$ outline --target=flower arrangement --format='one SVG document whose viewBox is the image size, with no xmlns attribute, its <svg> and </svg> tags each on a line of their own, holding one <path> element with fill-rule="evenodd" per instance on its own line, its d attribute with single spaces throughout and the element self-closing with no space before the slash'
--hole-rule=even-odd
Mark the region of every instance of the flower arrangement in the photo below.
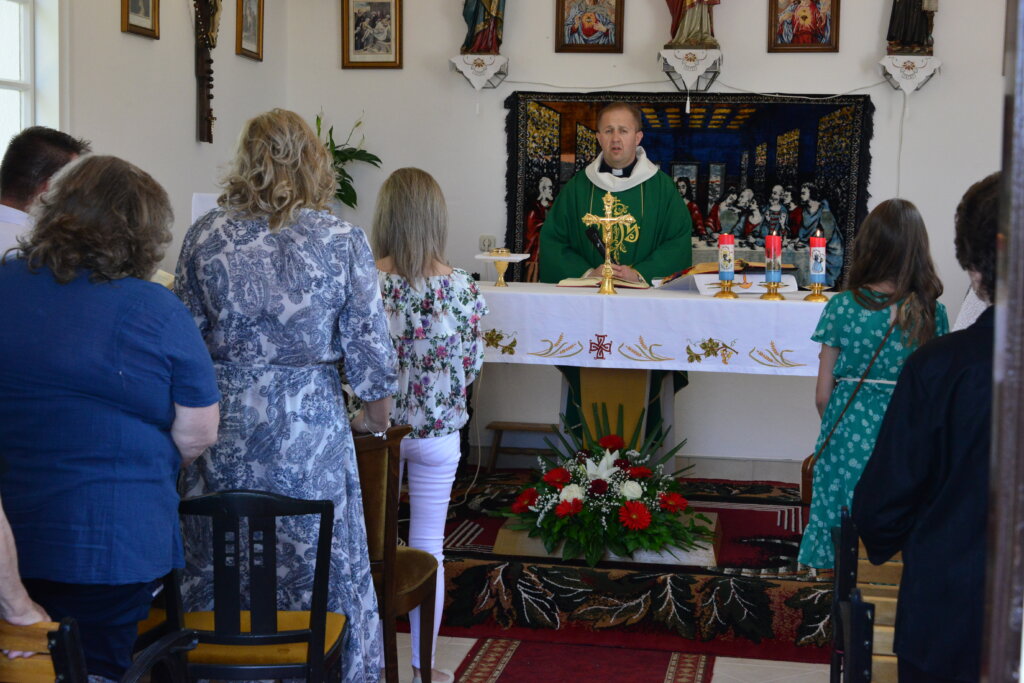
<svg viewBox="0 0 1024 683">
<path fill-rule="evenodd" d="M 545 439 L 556 456 L 541 456 L 542 466 L 538 479 L 522 489 L 514 502 L 500 514 L 515 520 L 509 528 L 528 531 L 530 537 L 540 537 L 549 553 L 555 553 L 560 545 L 564 559 L 583 557 L 590 567 L 596 565 L 606 551 L 622 556 L 631 556 L 637 550 L 663 551 L 674 547 L 687 550 L 702 546 L 712 535 L 707 517 L 690 509 L 677 477 L 691 467 L 684 468 L 668 475 L 661 474 L 661 466 L 673 458 L 685 441 L 658 457 L 651 455 L 660 449 L 667 435 L 659 424 L 637 449 L 643 419 L 642 415 L 628 444 L 622 437 L 622 412 L 620 408 L 616 430 L 610 430 L 606 408 L 600 416 L 595 406 L 595 423 L 603 435 L 592 439 L 585 421 L 582 426 L 582 437 L 572 444 L 559 434 L 559 445 Z"/>
</svg>

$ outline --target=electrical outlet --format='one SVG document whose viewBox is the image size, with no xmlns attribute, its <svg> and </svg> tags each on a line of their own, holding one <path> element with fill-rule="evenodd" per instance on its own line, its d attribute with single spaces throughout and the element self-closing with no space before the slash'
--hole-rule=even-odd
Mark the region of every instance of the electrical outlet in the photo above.
<svg viewBox="0 0 1024 683">
<path fill-rule="evenodd" d="M 486 252 L 496 247 L 496 237 L 492 235 L 481 235 L 479 238 L 479 248 L 481 252 Z"/>
</svg>

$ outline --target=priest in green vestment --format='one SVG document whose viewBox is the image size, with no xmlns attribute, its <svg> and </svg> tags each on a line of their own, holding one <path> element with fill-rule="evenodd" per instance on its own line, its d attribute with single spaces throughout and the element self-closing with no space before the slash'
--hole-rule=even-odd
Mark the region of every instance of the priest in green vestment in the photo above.
<svg viewBox="0 0 1024 683">
<path fill-rule="evenodd" d="M 588 213 L 603 215 L 603 195 L 610 190 L 636 221 L 638 232 L 636 242 L 624 242 L 625 251 L 618 255 L 615 276 L 628 281 L 644 280 L 649 282 L 690 266 L 692 221 L 689 212 L 672 179 L 649 160 L 639 144 L 643 137 L 640 111 L 634 106 L 621 101 L 606 106 L 598 116 L 598 140 L 602 150 L 595 160 L 575 176 L 562 188 L 547 215 L 540 233 L 539 278 L 541 282 L 557 283 L 561 279 L 598 275 L 604 259 L 587 234 L 581 218 Z"/>
<path fill-rule="evenodd" d="M 640 143 L 643 137 L 641 112 L 635 106 L 624 102 L 613 102 L 599 112 L 597 137 L 602 151 L 593 162 L 575 176 L 561 189 L 540 230 L 539 277 L 540 282 L 556 283 L 562 279 L 601 275 L 604 257 L 587 235 L 582 217 L 587 214 L 604 215 L 603 195 L 610 191 L 634 218 L 638 229 L 635 241 L 625 241 L 613 267 L 615 277 L 624 280 L 650 282 L 691 266 L 692 259 L 691 241 L 692 223 L 690 214 L 672 179 L 648 159 Z M 577 367 L 558 366 L 569 385 L 565 415 L 567 423 L 577 432 L 580 421 L 580 373 Z M 649 430 L 661 419 L 660 390 L 665 371 L 653 371 L 650 376 L 646 423 Z M 672 378 L 673 390 L 677 391 L 687 384 L 686 372 L 674 372 Z"/>
</svg>

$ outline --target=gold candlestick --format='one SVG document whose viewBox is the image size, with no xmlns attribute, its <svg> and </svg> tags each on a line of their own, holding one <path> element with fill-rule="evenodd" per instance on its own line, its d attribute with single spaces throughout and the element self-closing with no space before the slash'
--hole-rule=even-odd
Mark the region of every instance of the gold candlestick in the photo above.
<svg viewBox="0 0 1024 683">
<path fill-rule="evenodd" d="M 811 292 L 804 299 L 804 301 L 813 302 L 827 302 L 829 298 L 822 294 L 825 285 L 818 283 L 810 284 Z"/>
<path fill-rule="evenodd" d="M 508 261 L 496 260 L 494 263 L 498 278 L 494 286 L 499 287 L 506 287 L 508 286 L 504 278 L 508 265 Z M 489 255 L 494 256 L 507 256 L 511 254 L 510 249 L 506 248 L 494 248 L 489 251 Z"/>
<path fill-rule="evenodd" d="M 781 294 L 778 291 L 781 286 L 781 282 L 768 282 L 761 284 L 767 289 L 766 293 L 761 295 L 759 299 L 766 300 L 772 300 L 776 301 L 785 300 L 785 297 Z"/>
<path fill-rule="evenodd" d="M 740 298 L 735 292 L 732 292 L 733 280 L 719 280 L 720 291 L 715 294 L 713 298 L 734 299 Z"/>
</svg>

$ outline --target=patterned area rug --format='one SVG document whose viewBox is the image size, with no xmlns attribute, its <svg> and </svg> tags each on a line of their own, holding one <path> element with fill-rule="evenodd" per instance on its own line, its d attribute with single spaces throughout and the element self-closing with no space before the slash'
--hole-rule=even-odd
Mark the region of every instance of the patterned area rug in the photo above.
<svg viewBox="0 0 1024 683">
<path fill-rule="evenodd" d="M 498 638 L 485 638 L 476 643 L 456 673 L 456 682 L 461 683 L 564 683 L 569 680 L 615 681 L 619 683 L 711 683 L 714 659 L 708 656 L 675 652 L 555 644 Z"/>
<path fill-rule="evenodd" d="M 494 554 L 494 540 L 505 519 L 487 514 L 511 503 L 530 473 L 508 469 L 473 483 L 471 479 L 457 481 L 445 541 L 446 603 L 441 635 L 596 645 L 818 663 L 828 661 L 832 572 L 816 573 L 797 566 L 796 556 L 805 516 L 796 484 L 686 479 L 686 495 L 694 507 L 718 514 L 722 537 L 716 565 L 701 567 L 604 562 L 592 569 L 580 561 Z"/>
</svg>

